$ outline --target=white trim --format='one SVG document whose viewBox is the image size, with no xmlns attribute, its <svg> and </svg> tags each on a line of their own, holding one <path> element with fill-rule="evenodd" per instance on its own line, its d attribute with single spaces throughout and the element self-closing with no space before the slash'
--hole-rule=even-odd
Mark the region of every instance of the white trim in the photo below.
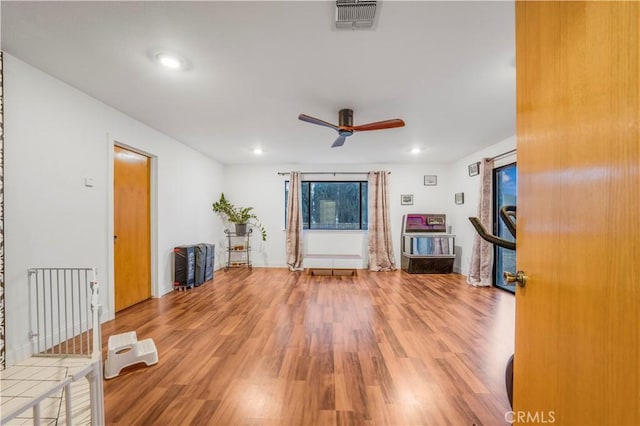
<svg viewBox="0 0 640 426">
<path fill-rule="evenodd" d="M 508 155 L 500 157 L 500 158 L 494 161 L 494 165 L 493 167 L 494 169 L 502 167 L 517 162 L 517 154 L 514 150 L 514 152 Z"/>
<path fill-rule="evenodd" d="M 107 206 L 107 236 L 106 240 L 107 244 L 107 270 L 103 282 L 107 284 L 103 287 L 106 298 L 105 309 L 103 316 L 103 321 L 111 320 L 115 318 L 115 281 L 114 248 L 113 243 L 114 227 L 114 152 L 115 140 L 111 138 L 111 134 L 107 134 L 107 178 L 106 182 Z"/>
</svg>

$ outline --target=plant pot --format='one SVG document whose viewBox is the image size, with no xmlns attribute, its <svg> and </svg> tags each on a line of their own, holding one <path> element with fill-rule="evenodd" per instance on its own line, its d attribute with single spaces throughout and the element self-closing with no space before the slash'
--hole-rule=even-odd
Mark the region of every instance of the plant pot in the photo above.
<svg viewBox="0 0 640 426">
<path fill-rule="evenodd" d="M 237 236 L 245 236 L 247 231 L 247 224 L 245 223 L 241 224 L 237 223 L 235 225 L 235 232 Z"/>
</svg>

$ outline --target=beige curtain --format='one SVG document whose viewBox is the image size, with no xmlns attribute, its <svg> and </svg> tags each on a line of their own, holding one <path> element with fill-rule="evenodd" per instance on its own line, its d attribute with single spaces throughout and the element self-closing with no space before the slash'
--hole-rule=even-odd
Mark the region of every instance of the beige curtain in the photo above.
<svg viewBox="0 0 640 426">
<path fill-rule="evenodd" d="M 375 172 L 369 172 L 368 176 L 369 196 L 369 223 L 368 240 L 369 262 L 369 270 L 374 271 L 391 271 L 396 269 L 393 251 L 390 218 L 388 188 L 388 172 L 384 171 L 379 171 Z"/>
<path fill-rule="evenodd" d="M 474 286 L 492 286 L 493 256 L 493 246 L 476 234 L 474 237 L 474 241 L 469 272 L 467 279 L 468 283 Z M 480 196 L 477 217 L 487 230 L 493 229 L 492 205 L 493 201 L 492 192 L 492 175 L 494 160 L 490 158 L 485 158 L 480 163 Z"/>
<path fill-rule="evenodd" d="M 290 177 L 287 208 L 286 235 L 286 247 L 287 263 L 291 271 L 298 271 L 303 270 L 303 250 L 302 231 L 303 227 L 301 205 L 301 184 L 299 172 L 291 172 Z"/>
</svg>

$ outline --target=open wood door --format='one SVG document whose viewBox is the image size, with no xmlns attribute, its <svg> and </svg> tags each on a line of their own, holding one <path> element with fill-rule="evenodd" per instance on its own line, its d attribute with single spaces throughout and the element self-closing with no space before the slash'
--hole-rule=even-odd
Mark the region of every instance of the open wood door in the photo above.
<svg viewBox="0 0 640 426">
<path fill-rule="evenodd" d="M 517 66 L 517 131 L 519 179 L 517 265 L 528 277 L 525 288 L 517 287 L 514 377 L 514 419 L 517 424 L 607 425 L 640 424 L 640 83 L 639 55 L 640 4 L 636 2 L 516 2 Z"/>
</svg>

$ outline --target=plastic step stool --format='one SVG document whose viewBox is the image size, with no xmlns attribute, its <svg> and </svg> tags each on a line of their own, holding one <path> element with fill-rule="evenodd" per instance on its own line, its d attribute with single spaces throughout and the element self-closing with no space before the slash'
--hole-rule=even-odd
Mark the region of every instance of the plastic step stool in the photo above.
<svg viewBox="0 0 640 426">
<path fill-rule="evenodd" d="M 148 366 L 155 365 L 158 361 L 158 353 L 154 342 L 152 338 L 148 338 L 141 341 L 137 341 L 137 335 L 135 331 L 131 331 L 124 333 L 110 336 L 108 342 L 108 350 L 107 359 L 105 363 L 105 379 L 113 378 L 119 375 L 121 370 L 128 366 L 143 362 Z"/>
</svg>

